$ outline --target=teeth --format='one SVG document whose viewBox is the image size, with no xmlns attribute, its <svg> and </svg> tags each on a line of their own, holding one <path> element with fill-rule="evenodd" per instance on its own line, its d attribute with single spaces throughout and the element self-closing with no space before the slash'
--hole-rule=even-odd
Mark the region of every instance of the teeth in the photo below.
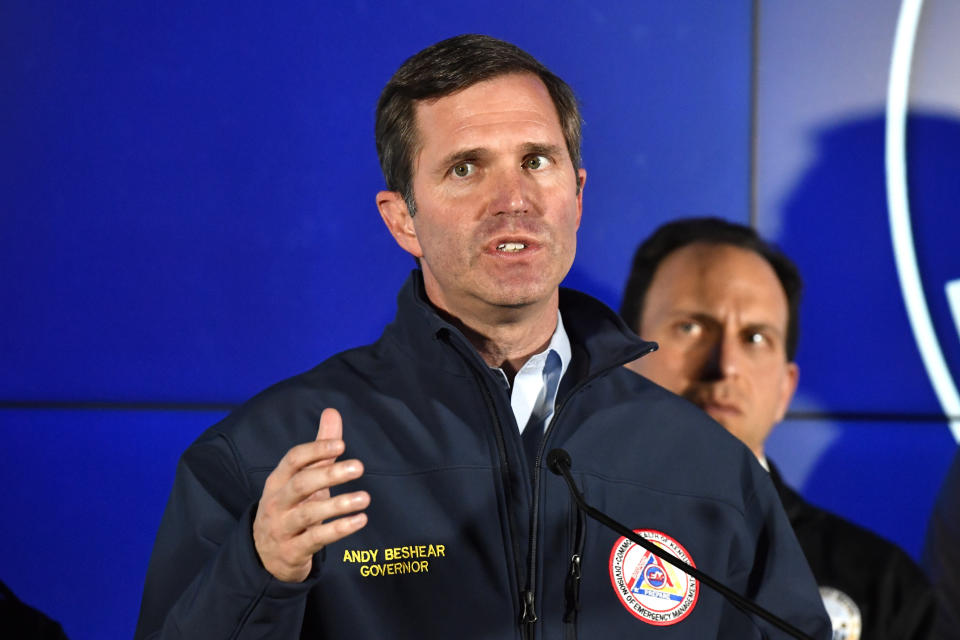
<svg viewBox="0 0 960 640">
<path fill-rule="evenodd" d="M 507 242 L 509 243 L 503 243 L 497 246 L 498 251 L 512 252 L 516 252 L 520 251 L 527 246 L 523 243 Z"/>
</svg>

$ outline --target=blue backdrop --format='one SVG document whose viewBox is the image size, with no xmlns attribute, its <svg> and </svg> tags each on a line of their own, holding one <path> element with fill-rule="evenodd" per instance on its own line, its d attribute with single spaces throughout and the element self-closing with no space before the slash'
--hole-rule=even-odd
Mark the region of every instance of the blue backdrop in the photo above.
<svg viewBox="0 0 960 640">
<path fill-rule="evenodd" d="M 659 223 L 681 215 L 710 214 L 775 227 L 772 235 L 798 260 L 809 282 L 800 352 L 801 388 L 793 416 L 777 432 L 770 449 L 787 476 L 811 498 L 880 531 L 917 555 L 933 495 L 955 447 L 906 323 L 886 232 L 882 166 L 882 117 L 875 111 L 851 122 L 826 122 L 816 136 L 816 161 L 794 170 L 783 206 L 755 205 L 765 180 L 784 179 L 762 171 L 764 131 L 787 125 L 763 114 L 786 87 L 783 74 L 757 73 L 767 57 L 776 64 L 783 41 L 763 39 L 798 16 L 755 12 L 751 2 L 597 3 L 499 2 L 468 6 L 428 2 L 285 3 L 280 7 L 216 0 L 200 4 L 100 2 L 88 6 L 36 1 L 0 10 L 0 319 L 0 427 L 2 431 L 0 577 L 23 599 L 59 619 L 72 639 L 132 635 L 148 556 L 180 451 L 234 403 L 345 348 L 371 341 L 392 316 L 396 292 L 413 264 L 383 228 L 373 198 L 382 185 L 373 142 L 373 109 L 382 86 L 403 59 L 430 43 L 460 32 L 488 32 L 529 50 L 577 89 L 585 115 L 584 162 L 589 174 L 577 261 L 567 281 L 616 307 L 635 245 Z M 957 217 L 933 211 L 923 222 L 931 281 L 960 275 L 958 264 L 941 262 Z M 925 117 L 917 157 L 940 153 L 937 141 L 956 130 L 950 117 Z M 934 309 L 955 366 L 960 359 L 947 304 Z M 956 202 L 956 192 L 931 183 L 925 202 Z"/>
</svg>

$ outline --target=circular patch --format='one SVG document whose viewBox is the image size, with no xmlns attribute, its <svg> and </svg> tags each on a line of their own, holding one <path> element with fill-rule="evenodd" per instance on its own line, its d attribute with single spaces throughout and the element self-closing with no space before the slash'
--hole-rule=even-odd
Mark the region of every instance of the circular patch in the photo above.
<svg viewBox="0 0 960 640">
<path fill-rule="evenodd" d="M 672 625 L 682 620 L 694 609 L 699 593 L 698 581 L 625 537 L 621 537 L 616 542 L 611 552 L 609 564 L 611 582 L 618 599 L 632 615 L 652 625 L 661 626 Z M 656 530 L 634 530 L 635 533 L 652 542 L 672 555 L 692 566 L 696 566 L 684 547 L 668 535 Z"/>
<path fill-rule="evenodd" d="M 861 636 L 862 622 L 861 613 L 855 601 L 842 591 L 832 587 L 821 586 L 819 590 L 833 629 L 833 640 L 860 640 Z"/>
</svg>

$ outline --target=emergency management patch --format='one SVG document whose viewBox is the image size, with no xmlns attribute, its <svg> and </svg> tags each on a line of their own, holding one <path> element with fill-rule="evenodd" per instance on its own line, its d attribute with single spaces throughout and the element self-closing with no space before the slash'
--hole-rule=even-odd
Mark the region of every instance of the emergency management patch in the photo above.
<svg viewBox="0 0 960 640">
<path fill-rule="evenodd" d="M 612 586 L 621 603 L 634 616 L 652 625 L 665 626 L 676 624 L 682 620 L 694 609 L 699 593 L 698 581 L 625 537 L 620 537 L 611 551 L 609 567 Z M 669 553 L 692 566 L 696 566 L 686 549 L 675 540 L 662 532 L 654 530 L 634 530 L 635 533 L 652 542 Z"/>
<path fill-rule="evenodd" d="M 832 640 L 860 640 L 862 629 L 862 619 L 860 610 L 855 601 L 842 591 L 833 587 L 821 586 L 819 591 L 832 625 L 833 631 Z"/>
</svg>

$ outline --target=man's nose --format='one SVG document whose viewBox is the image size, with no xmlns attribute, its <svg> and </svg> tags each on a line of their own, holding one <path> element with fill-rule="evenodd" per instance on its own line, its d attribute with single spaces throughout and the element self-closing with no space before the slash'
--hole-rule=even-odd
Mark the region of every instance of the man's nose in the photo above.
<svg viewBox="0 0 960 640">
<path fill-rule="evenodd" d="M 702 372 L 702 378 L 706 380 L 716 380 L 734 377 L 740 373 L 743 347 L 736 333 L 724 331 L 714 339 L 710 346 L 709 354 Z"/>
<path fill-rule="evenodd" d="M 494 215 L 527 213 L 530 195 L 529 191 L 530 187 L 529 180 L 522 170 L 518 168 L 501 170 L 495 177 L 494 186 L 495 191 L 491 203 L 491 210 Z"/>
</svg>

